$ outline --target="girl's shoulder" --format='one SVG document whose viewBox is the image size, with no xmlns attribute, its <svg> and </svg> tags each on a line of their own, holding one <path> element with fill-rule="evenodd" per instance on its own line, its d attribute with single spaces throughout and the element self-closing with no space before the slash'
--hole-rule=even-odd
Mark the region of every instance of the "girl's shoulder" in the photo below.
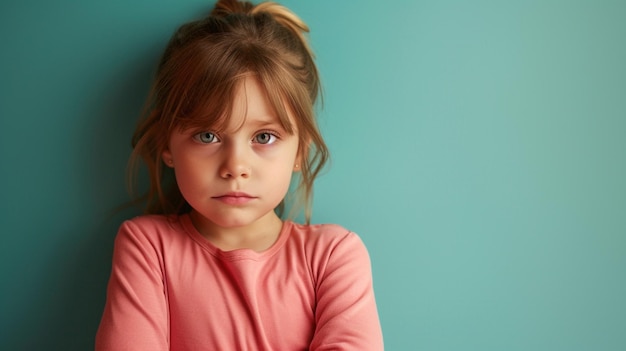
<svg viewBox="0 0 626 351">
<path fill-rule="evenodd" d="M 125 220 L 122 224 L 122 226 L 129 226 L 134 227 L 138 229 L 172 229 L 172 227 L 178 225 L 180 221 L 180 217 L 177 215 L 163 215 L 149 214 L 147 215 L 141 215 Z"/>
<path fill-rule="evenodd" d="M 345 272 L 340 274 L 347 276 L 360 275 L 367 276 L 370 265 L 370 260 L 368 251 L 360 237 L 354 232 L 336 224 L 324 224 L 304 225 L 295 223 L 290 226 L 290 236 L 284 252 L 291 253 L 305 261 L 315 282 L 319 282 L 333 272 Z"/>
<path fill-rule="evenodd" d="M 160 241 L 164 238 L 171 238 L 176 236 L 172 233 L 180 233 L 184 231 L 180 216 L 174 215 L 142 215 L 126 220 L 121 224 L 118 233 L 118 237 L 123 236 L 139 238 L 151 241 L 158 240 Z"/>
<path fill-rule="evenodd" d="M 299 242 L 310 248 L 324 248 L 327 250 L 332 250 L 338 246 L 359 247 L 363 247 L 364 245 L 359 236 L 354 232 L 338 224 L 300 224 L 292 222 L 288 222 L 290 226 L 290 231 L 289 235 L 291 240 Z"/>
<path fill-rule="evenodd" d="M 301 224 L 293 222 L 288 222 L 291 226 L 291 230 L 302 235 L 312 236 L 316 237 L 329 238 L 341 237 L 355 233 L 349 230 L 338 224 L 331 224 L 327 223 L 323 224 Z"/>
</svg>

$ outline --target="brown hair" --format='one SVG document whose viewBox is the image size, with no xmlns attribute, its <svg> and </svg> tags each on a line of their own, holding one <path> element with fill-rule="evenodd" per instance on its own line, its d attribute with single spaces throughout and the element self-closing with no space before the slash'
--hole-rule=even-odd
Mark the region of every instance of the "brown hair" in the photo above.
<svg viewBox="0 0 626 351">
<path fill-rule="evenodd" d="M 149 189 L 143 199 L 147 201 L 145 213 L 171 214 L 188 212 L 190 208 L 179 191 L 172 170 L 162 164 L 162 153 L 167 148 L 170 134 L 177 128 L 181 130 L 226 126 L 236 89 L 243 76 L 254 73 L 265 89 L 282 125 L 288 133 L 299 133 L 299 154 L 303 160 L 297 189 L 296 205 L 304 206 L 306 222 L 310 222 L 313 182 L 330 156 L 317 126 L 313 108 L 320 89 L 319 77 L 312 52 L 304 35 L 309 30 L 305 23 L 287 8 L 272 2 L 265 2 L 257 5 L 233 0 L 220 0 L 207 18 L 182 25 L 173 35 L 161 59 L 146 105 L 145 113 L 132 138 L 131 179 L 137 178 L 137 162 L 140 157 L 146 164 L 150 179 Z M 287 108 L 295 117 L 295 129 L 288 116 Z M 282 212 L 283 202 L 278 210 Z"/>
</svg>

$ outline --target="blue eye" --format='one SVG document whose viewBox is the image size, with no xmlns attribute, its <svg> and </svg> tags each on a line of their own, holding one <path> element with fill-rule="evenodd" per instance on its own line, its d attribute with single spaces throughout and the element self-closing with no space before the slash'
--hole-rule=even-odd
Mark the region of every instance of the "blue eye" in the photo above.
<svg viewBox="0 0 626 351">
<path fill-rule="evenodd" d="M 194 135 L 193 138 L 197 141 L 205 144 L 214 143 L 218 141 L 217 137 L 214 133 L 210 132 L 204 132 Z"/>
<path fill-rule="evenodd" d="M 274 134 L 267 132 L 263 132 L 256 135 L 255 134 L 254 140 L 256 143 L 263 144 L 271 144 L 275 142 L 277 138 Z"/>
</svg>

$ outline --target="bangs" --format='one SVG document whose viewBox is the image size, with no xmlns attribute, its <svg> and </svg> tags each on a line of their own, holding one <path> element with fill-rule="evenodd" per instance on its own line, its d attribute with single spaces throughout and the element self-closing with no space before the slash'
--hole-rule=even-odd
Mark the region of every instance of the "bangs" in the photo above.
<svg viewBox="0 0 626 351">
<path fill-rule="evenodd" d="M 302 100 L 298 93 L 299 84 L 293 84 L 293 77 L 288 73 L 283 70 L 277 65 L 266 67 L 258 67 L 256 75 L 264 89 L 270 104 L 273 108 L 282 126 L 288 134 L 295 134 L 301 128 L 294 126 L 307 114 L 306 109 L 307 103 Z M 304 96 L 309 96 L 305 91 Z M 289 118 L 291 113 L 293 118 Z"/>
<path fill-rule="evenodd" d="M 222 84 L 209 84 L 201 82 L 190 83 L 185 90 L 186 105 L 175 116 L 172 120 L 171 128 L 182 131 L 193 130 L 198 132 L 210 130 L 221 132 L 227 127 L 233 107 L 235 103 L 235 97 L 239 83 L 236 79 Z"/>
<path fill-rule="evenodd" d="M 214 128 L 222 128 L 227 124 L 229 115 L 232 109 L 239 79 L 243 74 L 244 70 L 233 65 L 219 65 L 214 63 L 216 55 L 211 53 L 205 45 L 195 45 L 170 58 L 167 63 L 167 68 L 171 68 L 171 72 L 164 72 L 162 77 L 168 87 L 161 92 L 165 95 L 158 98 L 164 102 L 161 111 L 162 121 L 166 123 L 170 131 L 176 129 L 183 130 L 194 129 L 205 130 L 209 127 Z"/>
<path fill-rule="evenodd" d="M 170 131 L 176 129 L 183 131 L 191 129 L 199 132 L 209 130 L 221 132 L 228 126 L 236 100 L 236 95 L 246 77 L 254 76 L 258 79 L 281 125 L 287 133 L 294 134 L 297 129 L 294 124 L 302 115 L 307 113 L 305 107 L 309 100 L 303 103 L 302 98 L 309 95 L 295 80 L 292 75 L 281 63 L 271 59 L 266 51 L 259 47 L 252 48 L 248 47 L 235 50 L 229 55 L 222 55 L 221 60 L 223 64 L 215 64 L 214 57 L 199 60 L 196 55 L 201 53 L 197 52 L 185 58 L 180 57 L 182 62 L 173 66 L 182 67 L 170 79 L 169 96 L 161 100 L 166 102 L 161 110 L 161 117 L 167 124 Z M 290 112 L 294 116 L 290 119 Z M 245 117 L 241 123 L 245 123 Z"/>
<path fill-rule="evenodd" d="M 199 132 L 210 130 L 217 132 L 224 132 L 229 125 L 235 104 L 240 102 L 236 95 L 239 90 L 245 83 L 245 77 L 254 77 L 258 79 L 272 109 L 281 126 L 288 134 L 294 134 L 298 129 L 296 125 L 301 108 L 292 105 L 293 99 L 283 93 L 286 88 L 281 86 L 273 79 L 264 79 L 259 73 L 248 72 L 233 78 L 232 84 L 228 84 L 217 90 L 207 89 L 203 86 L 189 86 L 190 93 L 189 104 L 184 110 L 180 109 L 178 114 L 173 118 L 171 127 L 182 131 L 193 130 Z M 235 129 L 239 128 L 245 123 L 247 112 L 240 120 L 240 125 Z M 243 105 L 245 112 L 248 106 Z M 247 104 L 244 96 L 243 104 Z"/>
</svg>

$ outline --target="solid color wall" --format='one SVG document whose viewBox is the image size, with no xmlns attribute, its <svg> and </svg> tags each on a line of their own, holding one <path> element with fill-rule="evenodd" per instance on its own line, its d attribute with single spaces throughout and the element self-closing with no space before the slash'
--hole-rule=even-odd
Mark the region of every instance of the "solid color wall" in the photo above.
<svg viewBox="0 0 626 351">
<path fill-rule="evenodd" d="M 621 1 L 375 1 L 287 0 L 283 3 L 301 15 L 312 28 L 311 38 L 323 80 L 325 98 L 319 121 L 333 155 L 332 165 L 319 180 L 315 196 L 314 222 L 337 222 L 359 233 L 369 248 L 373 264 L 375 286 L 387 350 L 626 350 L 626 28 L 626 3 Z M 124 171 L 130 149 L 129 140 L 161 50 L 177 25 L 208 12 L 208 3 L 198 0 L 72 1 L 7 1 L 0 5 L 0 199 L 1 238 L 0 253 L 0 350 L 91 350 L 104 301 L 114 235 L 121 221 L 138 211 L 115 209 L 126 200 Z"/>
</svg>

